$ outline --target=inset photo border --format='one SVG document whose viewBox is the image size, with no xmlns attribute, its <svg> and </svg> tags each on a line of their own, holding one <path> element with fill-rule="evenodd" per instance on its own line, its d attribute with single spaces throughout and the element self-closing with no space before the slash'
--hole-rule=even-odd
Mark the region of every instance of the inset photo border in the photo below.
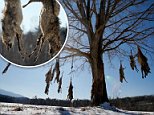
<svg viewBox="0 0 154 115">
<path fill-rule="evenodd" d="M 8 62 L 19 67 L 23 67 L 28 68 L 38 67 L 44 65 L 48 63 L 57 57 L 63 49 L 66 43 L 68 36 L 69 27 L 67 15 L 64 9 L 60 3 L 56 0 L 52 3 L 51 0 L 47 0 L 44 2 L 38 2 L 31 0 L 17 0 L 15 1 L 1 1 L 0 8 L 1 13 L 0 14 L 0 53 L 2 58 Z"/>
</svg>

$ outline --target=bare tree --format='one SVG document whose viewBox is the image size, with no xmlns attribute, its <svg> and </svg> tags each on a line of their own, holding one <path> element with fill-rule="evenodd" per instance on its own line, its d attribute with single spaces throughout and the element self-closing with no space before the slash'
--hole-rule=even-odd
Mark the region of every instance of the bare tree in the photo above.
<svg viewBox="0 0 154 115">
<path fill-rule="evenodd" d="M 141 71 L 145 73 L 145 77 L 150 73 L 150 69 L 147 60 L 144 55 L 139 55 L 140 49 L 151 53 L 153 52 L 151 44 L 147 41 L 154 35 L 154 28 L 153 24 L 154 18 L 154 2 L 145 0 L 129 0 L 125 1 L 121 0 L 63 0 L 62 3 L 68 15 L 70 29 L 69 36 L 69 40 L 65 48 L 65 56 L 61 57 L 61 61 L 63 59 L 74 57 L 84 57 L 75 59 L 83 59 L 83 63 L 88 62 L 90 66 L 93 80 L 91 94 L 92 105 L 98 105 L 103 102 L 108 101 L 105 78 L 104 67 L 104 56 L 108 56 L 109 59 L 111 59 L 111 56 L 127 56 L 123 59 L 128 59 L 129 62 L 129 56 L 133 55 L 133 59 L 134 58 L 138 57 L 139 63 L 141 66 Z M 130 65 L 135 67 L 134 63 L 131 56 Z M 123 73 L 122 71 L 118 73 Z"/>
<path fill-rule="evenodd" d="M 148 63 L 147 57 L 143 54 L 145 51 L 149 54 L 153 54 L 152 43 L 148 41 L 151 39 L 154 34 L 154 28 L 153 24 L 154 18 L 154 2 L 145 0 L 129 0 L 125 1 L 121 0 L 62 0 L 61 2 L 65 8 L 68 16 L 70 29 L 68 41 L 64 51 L 59 58 L 58 63 L 61 62 L 60 68 L 63 62 L 70 62 L 70 59 L 72 59 L 72 68 L 77 59 L 82 59 L 83 64 L 88 63 L 91 69 L 93 81 L 92 86 L 91 95 L 92 105 L 98 105 L 103 102 L 108 101 L 105 78 L 104 65 L 104 57 L 107 56 L 110 61 L 112 56 L 122 57 L 126 57 L 126 61 L 130 61 L 130 65 L 133 70 L 138 70 L 136 66 L 135 58 L 137 58 L 139 63 L 141 67 L 142 77 L 144 78 L 150 73 L 150 69 Z M 125 78 L 124 73 L 124 69 L 120 60 L 119 76 L 121 77 L 121 82 Z M 49 88 L 47 85 L 47 89 Z M 56 69 L 56 63 L 55 66 Z"/>
</svg>

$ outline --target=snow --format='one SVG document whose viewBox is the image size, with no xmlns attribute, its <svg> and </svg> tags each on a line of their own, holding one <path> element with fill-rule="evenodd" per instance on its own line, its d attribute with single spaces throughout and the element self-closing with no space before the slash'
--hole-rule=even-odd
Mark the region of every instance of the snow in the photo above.
<svg viewBox="0 0 154 115">
<path fill-rule="evenodd" d="M 111 104 L 106 102 L 100 105 L 103 109 L 108 110 L 114 111 L 118 111 L 118 109 L 116 109 L 116 107 L 109 105 Z"/>
<path fill-rule="evenodd" d="M 24 104 L 10 103 L 0 103 L 0 114 L 4 114 L 19 115 L 52 115 L 126 115 L 136 115 L 141 114 L 146 115 L 154 115 L 154 112 L 145 112 L 137 111 L 139 112 L 133 111 L 129 111 L 117 109 L 117 108 L 112 106 L 108 103 L 105 103 L 100 106 L 96 107 L 78 107 L 80 108 L 69 107 L 51 106 L 47 106 L 29 105 Z"/>
</svg>

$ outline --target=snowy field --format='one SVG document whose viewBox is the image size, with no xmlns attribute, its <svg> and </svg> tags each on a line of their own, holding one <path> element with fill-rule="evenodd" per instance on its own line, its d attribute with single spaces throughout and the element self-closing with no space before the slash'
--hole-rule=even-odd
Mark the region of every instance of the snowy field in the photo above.
<svg viewBox="0 0 154 115">
<path fill-rule="evenodd" d="M 117 109 L 113 107 L 112 107 L 107 103 L 106 103 L 99 107 L 82 107 L 78 108 L 70 107 L 50 106 L 42 106 L 28 105 L 20 104 L 4 103 L 0 103 L 0 114 L 7 115 L 15 115 L 13 114 L 22 115 L 32 115 L 30 114 L 37 115 L 126 115 L 154 115 L 154 112 L 144 112 L 128 111 Z"/>
</svg>

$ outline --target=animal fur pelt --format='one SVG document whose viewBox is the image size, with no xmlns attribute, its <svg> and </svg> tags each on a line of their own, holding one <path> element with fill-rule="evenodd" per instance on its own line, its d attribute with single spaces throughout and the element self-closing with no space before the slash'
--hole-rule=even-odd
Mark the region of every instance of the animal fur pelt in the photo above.
<svg viewBox="0 0 154 115">
<path fill-rule="evenodd" d="M 124 79 L 126 82 L 127 82 L 124 75 L 124 69 L 121 63 L 120 65 L 119 71 L 120 77 L 120 81 L 122 84 Z"/>
<path fill-rule="evenodd" d="M 62 84 L 62 76 L 59 81 L 58 88 L 58 92 L 59 94 L 62 90 L 62 86 L 61 88 Z"/>
<path fill-rule="evenodd" d="M 138 61 L 141 66 L 142 78 L 147 78 L 145 77 L 149 74 L 147 73 L 150 73 L 150 68 L 147 61 L 148 61 L 147 57 L 144 55 L 143 54 L 139 46 L 138 47 Z"/>
<path fill-rule="evenodd" d="M 46 76 L 46 82 L 49 83 L 47 82 L 52 81 L 53 77 L 51 73 L 52 71 L 52 67 L 51 67 L 48 72 L 47 72 L 45 76 Z"/>
<path fill-rule="evenodd" d="M 46 94 L 48 95 L 49 89 L 50 84 L 46 84 L 45 93 Z"/>
<path fill-rule="evenodd" d="M 58 94 L 60 92 L 62 83 L 62 78 L 63 77 L 59 78 L 60 74 L 60 67 L 59 62 L 59 58 L 57 58 L 56 61 L 56 63 L 53 70 L 52 71 L 52 67 L 50 68 L 48 72 L 47 72 L 45 76 L 46 76 L 46 83 L 45 94 L 47 94 L 48 95 L 50 83 L 53 79 L 56 73 L 56 76 L 54 82 L 57 81 L 58 84 L 59 82 L 58 90 Z"/>
<path fill-rule="evenodd" d="M 6 47 L 9 50 L 13 47 L 15 43 L 15 39 L 17 38 L 18 44 L 18 48 L 19 52 L 23 59 L 25 58 L 26 54 L 25 50 L 23 46 L 22 30 L 20 26 L 22 22 L 23 18 L 22 10 L 21 5 L 21 1 L 19 0 L 4 0 L 5 4 L 5 6 L 3 12 L 3 16 L 1 21 L 2 23 L 2 42 Z"/>
<path fill-rule="evenodd" d="M 129 56 L 130 60 L 130 65 L 133 71 L 135 69 L 138 73 L 139 70 L 137 68 L 136 63 L 134 58 L 136 58 L 132 55 L 132 51 L 131 50 L 131 55 Z"/>
<path fill-rule="evenodd" d="M 25 7 L 29 4 L 35 2 L 42 2 L 43 7 L 42 8 L 39 21 L 40 22 L 39 24 L 41 31 L 42 36 L 41 36 L 40 40 L 38 40 L 37 44 L 33 50 L 30 54 L 29 56 L 30 56 L 34 55 L 35 57 L 35 62 L 37 62 L 42 51 L 42 49 L 46 41 L 47 41 L 49 46 L 48 51 L 48 57 L 52 57 L 56 55 L 60 50 L 62 46 L 62 44 L 60 38 L 60 23 L 58 15 L 59 15 L 60 10 L 60 6 L 56 0 L 29 0 L 29 1 L 26 5 L 22 6 Z M 36 55 L 33 54 L 35 54 L 36 51 Z"/>
<path fill-rule="evenodd" d="M 6 73 L 11 64 L 12 63 L 8 63 L 4 70 L 3 70 L 2 74 Z"/>
<path fill-rule="evenodd" d="M 70 85 L 69 86 L 67 98 L 71 101 L 73 98 L 73 89 L 72 80 L 70 80 Z"/>
<path fill-rule="evenodd" d="M 56 59 L 55 70 L 56 70 L 56 74 L 55 81 L 57 81 L 57 83 L 59 83 L 60 71 L 59 59 Z"/>
<path fill-rule="evenodd" d="M 52 67 L 51 67 L 48 72 L 47 72 L 45 76 L 46 76 L 46 81 L 45 79 L 46 83 L 45 94 L 47 94 L 48 95 L 50 83 L 53 79 L 55 71 L 55 70 L 54 68 L 52 72 Z"/>
</svg>

